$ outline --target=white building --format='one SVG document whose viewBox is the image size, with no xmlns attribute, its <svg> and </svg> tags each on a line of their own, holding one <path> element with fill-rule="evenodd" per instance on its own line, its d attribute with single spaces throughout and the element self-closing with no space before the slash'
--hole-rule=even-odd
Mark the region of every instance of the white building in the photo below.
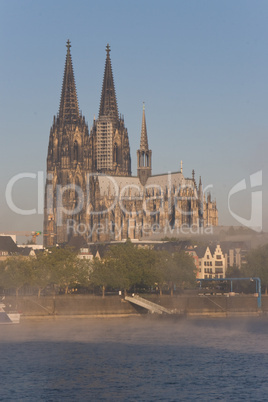
<svg viewBox="0 0 268 402">
<path fill-rule="evenodd" d="M 198 247 L 194 249 L 198 258 L 198 279 L 206 279 L 223 278 L 226 276 L 227 264 L 226 258 L 222 251 L 222 250 L 219 244 L 215 247 L 210 246 L 204 247 Z"/>
</svg>

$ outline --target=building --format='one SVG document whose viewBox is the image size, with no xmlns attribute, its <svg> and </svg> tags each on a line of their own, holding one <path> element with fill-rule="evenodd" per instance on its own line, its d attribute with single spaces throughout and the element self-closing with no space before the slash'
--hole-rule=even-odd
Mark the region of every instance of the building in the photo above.
<svg viewBox="0 0 268 402">
<path fill-rule="evenodd" d="M 221 247 L 223 252 L 224 252 L 228 268 L 236 267 L 240 269 L 241 269 L 246 262 L 246 257 L 249 250 L 249 248 L 245 242 L 239 241 L 227 241 L 225 242 L 221 242 Z"/>
<path fill-rule="evenodd" d="M 109 44 L 106 48 L 106 60 L 98 119 L 94 119 L 90 133 L 84 117 L 79 110 L 69 40 L 68 40 L 64 74 L 59 111 L 55 117 L 50 131 L 47 160 L 47 175 L 45 195 L 44 222 L 44 246 L 68 243 L 73 236 L 83 236 L 87 241 L 100 242 L 127 239 L 143 239 L 155 233 L 168 233 L 170 228 L 218 226 L 218 214 L 216 203 L 209 194 L 206 198 L 203 193 L 201 177 L 197 186 L 193 170 L 191 178 L 184 178 L 182 164 L 177 172 L 166 174 L 152 175 L 152 152 L 149 148 L 145 114 L 145 110 L 143 106 L 140 142 L 140 147 L 137 151 L 137 175 L 132 177 L 129 139 L 123 116 L 119 114 L 112 70 Z"/>
<path fill-rule="evenodd" d="M 20 250 L 16 244 L 11 236 L 7 235 L 8 236 L 1 235 L 0 238 L 0 261 L 6 260 L 9 257 L 18 255 L 20 252 Z"/>
<path fill-rule="evenodd" d="M 0 261 L 3 261 L 10 257 L 36 257 L 36 251 L 30 246 L 19 246 L 15 243 L 13 235 L 9 235 L 5 236 L 4 235 L 0 235 Z M 42 248 L 42 245 L 38 247 Z"/>
<path fill-rule="evenodd" d="M 226 276 L 227 264 L 226 258 L 219 244 L 215 246 L 203 246 L 194 248 L 194 251 L 192 251 L 192 257 L 194 253 L 198 258 L 198 266 L 196 263 L 197 269 L 197 278 L 202 279 L 208 279 L 223 278 Z M 195 257 L 195 264 L 197 260 Z"/>
</svg>

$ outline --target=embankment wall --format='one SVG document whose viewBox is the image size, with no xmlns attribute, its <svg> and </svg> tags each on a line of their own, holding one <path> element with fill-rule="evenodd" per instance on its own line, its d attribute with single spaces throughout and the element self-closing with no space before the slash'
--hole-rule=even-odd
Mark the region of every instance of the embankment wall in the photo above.
<svg viewBox="0 0 268 402">
<path fill-rule="evenodd" d="M 6 297 L 4 302 L 9 310 L 16 310 L 22 313 L 23 317 L 68 316 L 102 316 L 146 314 L 147 310 L 137 307 L 118 296 L 107 296 L 103 298 L 99 296 L 85 295 L 64 295 L 55 297 L 45 296 L 39 298 L 35 297 Z M 252 295 L 224 296 L 198 296 L 182 295 L 173 297 L 165 295 L 161 297 L 154 295 L 140 295 L 151 301 L 178 312 L 190 316 L 219 315 L 248 315 L 258 313 L 257 298 Z M 262 296 L 262 312 L 268 313 L 268 296 Z"/>
</svg>

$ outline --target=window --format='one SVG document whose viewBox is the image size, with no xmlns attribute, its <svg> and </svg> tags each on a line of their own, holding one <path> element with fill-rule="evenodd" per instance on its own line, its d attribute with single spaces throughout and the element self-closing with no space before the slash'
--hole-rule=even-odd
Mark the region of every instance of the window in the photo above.
<svg viewBox="0 0 268 402">
<path fill-rule="evenodd" d="M 223 266 L 223 262 L 221 261 L 215 261 L 215 266 Z"/>
<path fill-rule="evenodd" d="M 207 255 L 207 259 L 209 259 L 209 255 Z"/>
<path fill-rule="evenodd" d="M 78 143 L 76 139 L 74 142 L 74 160 L 76 160 L 77 162 L 78 158 Z"/>
<path fill-rule="evenodd" d="M 115 163 L 118 163 L 118 146 L 116 142 L 114 145 L 114 153 L 113 158 Z"/>
<path fill-rule="evenodd" d="M 221 259 L 222 258 L 221 255 L 217 254 L 219 255 L 216 255 L 216 259 Z"/>
</svg>

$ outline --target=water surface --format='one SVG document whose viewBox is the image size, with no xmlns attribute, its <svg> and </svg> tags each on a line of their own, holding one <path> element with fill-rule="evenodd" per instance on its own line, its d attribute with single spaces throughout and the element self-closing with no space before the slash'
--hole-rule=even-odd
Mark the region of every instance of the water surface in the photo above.
<svg viewBox="0 0 268 402">
<path fill-rule="evenodd" d="M 232 401 L 266 401 L 268 393 L 268 347 L 267 340 L 268 318 L 213 319 L 191 320 L 153 319 L 148 317 L 129 318 L 33 320 L 25 321 L 18 325 L 1 325 L 0 330 L 0 354 L 1 358 L 0 373 L 1 388 L 0 401 L 58 401 L 62 400 L 83 401 Z"/>
</svg>

